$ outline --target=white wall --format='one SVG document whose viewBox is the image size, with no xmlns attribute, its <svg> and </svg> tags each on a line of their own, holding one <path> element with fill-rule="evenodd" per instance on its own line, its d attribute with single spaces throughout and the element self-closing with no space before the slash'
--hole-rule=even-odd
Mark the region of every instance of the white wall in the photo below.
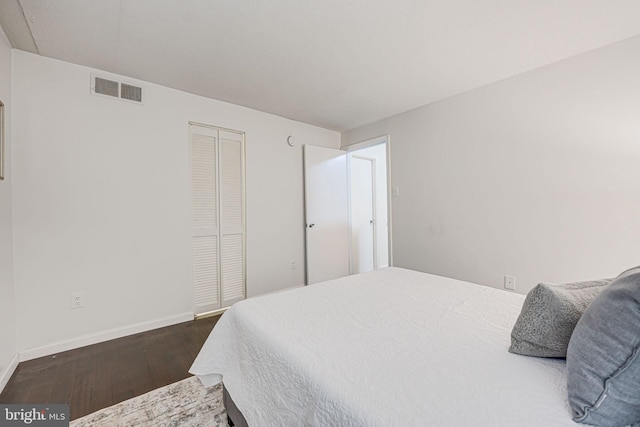
<svg viewBox="0 0 640 427">
<path fill-rule="evenodd" d="M 504 274 L 516 275 L 518 291 L 524 293 L 540 281 L 558 282 L 614 276 L 626 268 L 640 264 L 640 93 L 640 36 L 453 97 L 343 134 L 343 146 L 383 134 L 391 134 L 392 186 L 400 186 L 400 196 L 393 199 L 394 265 L 398 265 L 502 288 Z"/>
<path fill-rule="evenodd" d="M 11 139 L 11 114 L 12 108 L 11 85 L 11 47 L 0 29 L 0 99 L 5 105 L 5 179 L 0 182 L 0 392 L 9 379 L 17 362 L 15 358 L 16 354 L 16 322 L 14 276 L 12 222 L 12 194 Z"/>
<path fill-rule="evenodd" d="M 14 215 L 18 348 L 37 356 L 39 346 L 51 350 L 57 343 L 151 322 L 177 320 L 192 311 L 188 131 L 189 120 L 246 131 L 247 191 L 247 291 L 250 296 L 304 284 L 304 223 L 303 216 L 302 143 L 339 148 L 340 134 L 257 111 L 142 82 L 145 89 L 144 106 L 90 95 L 90 75 L 94 70 L 14 50 Z M 84 292 L 87 307 L 71 311 L 69 301 L 71 292 Z M 286 137 L 294 133 L 299 144 L 293 149 L 286 144 Z M 290 258 L 297 259 L 298 270 L 290 271 Z"/>
</svg>

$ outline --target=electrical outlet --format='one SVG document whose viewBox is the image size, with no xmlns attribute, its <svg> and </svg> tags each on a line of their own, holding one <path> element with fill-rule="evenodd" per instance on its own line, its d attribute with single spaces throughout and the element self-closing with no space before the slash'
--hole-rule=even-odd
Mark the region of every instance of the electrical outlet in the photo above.
<svg viewBox="0 0 640 427">
<path fill-rule="evenodd" d="M 72 309 L 84 307 L 85 305 L 84 297 L 84 293 L 72 293 L 71 296 L 71 307 Z"/>
<path fill-rule="evenodd" d="M 292 258 L 290 261 L 290 270 L 295 270 L 296 268 L 296 260 Z"/>
<path fill-rule="evenodd" d="M 516 280 L 515 276 L 504 275 L 504 288 L 507 289 L 511 290 L 515 290 Z"/>
</svg>

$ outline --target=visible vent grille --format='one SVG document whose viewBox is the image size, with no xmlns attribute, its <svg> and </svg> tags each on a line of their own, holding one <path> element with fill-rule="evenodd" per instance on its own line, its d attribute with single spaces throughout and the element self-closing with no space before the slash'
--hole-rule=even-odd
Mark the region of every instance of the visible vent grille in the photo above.
<svg viewBox="0 0 640 427">
<path fill-rule="evenodd" d="M 104 95 L 117 98 L 124 100 L 142 104 L 143 91 L 143 87 L 136 86 L 94 75 L 92 75 L 91 94 Z"/>
<path fill-rule="evenodd" d="M 142 102 L 142 88 L 140 87 L 130 85 L 123 83 L 121 85 L 121 98 L 131 100 L 131 101 Z"/>
<path fill-rule="evenodd" d="M 103 78 L 95 77 L 95 93 L 116 97 L 120 96 L 119 95 L 119 83 L 115 81 L 108 80 Z"/>
</svg>

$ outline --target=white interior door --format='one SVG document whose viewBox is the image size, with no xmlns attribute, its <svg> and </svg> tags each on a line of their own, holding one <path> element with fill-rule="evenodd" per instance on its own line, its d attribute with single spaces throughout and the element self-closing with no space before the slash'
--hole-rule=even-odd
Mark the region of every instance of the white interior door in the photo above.
<svg viewBox="0 0 640 427">
<path fill-rule="evenodd" d="M 193 264 L 194 313 L 199 314 L 221 308 L 220 295 L 219 248 L 218 169 L 218 134 L 217 129 L 191 125 L 190 130 L 191 153 L 192 193 L 192 225 L 193 229 L 192 240 Z"/>
<path fill-rule="evenodd" d="M 348 275 L 349 271 L 349 224 L 347 164 L 346 152 L 341 150 L 305 145 L 304 150 L 306 241 L 306 268 L 308 285 Z"/>
<path fill-rule="evenodd" d="M 360 157 L 353 155 L 351 159 L 351 239 L 352 273 L 359 273 L 371 271 L 377 268 L 376 264 L 375 223 L 375 159 Z"/>
<path fill-rule="evenodd" d="M 221 303 L 222 307 L 227 307 L 245 298 L 245 200 L 244 189 L 245 185 L 244 154 L 244 134 L 220 129 L 219 134 L 219 162 L 220 250 L 220 263 Z"/>
</svg>

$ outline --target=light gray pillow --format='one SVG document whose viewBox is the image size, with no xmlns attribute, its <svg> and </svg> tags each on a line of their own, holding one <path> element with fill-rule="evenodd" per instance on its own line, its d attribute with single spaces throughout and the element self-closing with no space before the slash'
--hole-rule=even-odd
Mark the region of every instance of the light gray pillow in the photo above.
<svg viewBox="0 0 640 427">
<path fill-rule="evenodd" d="M 510 352 L 527 356 L 548 357 L 565 357 L 571 334 L 582 314 L 595 298 L 613 279 L 594 280 L 563 284 L 554 284 L 540 283 L 528 293 L 519 316 L 512 330 Z"/>
<path fill-rule="evenodd" d="M 567 355 L 568 387 L 569 403 L 573 412 L 573 421 L 600 426 L 640 426 L 640 266 L 623 273 L 593 301 L 578 323 L 571 338 Z"/>
</svg>

